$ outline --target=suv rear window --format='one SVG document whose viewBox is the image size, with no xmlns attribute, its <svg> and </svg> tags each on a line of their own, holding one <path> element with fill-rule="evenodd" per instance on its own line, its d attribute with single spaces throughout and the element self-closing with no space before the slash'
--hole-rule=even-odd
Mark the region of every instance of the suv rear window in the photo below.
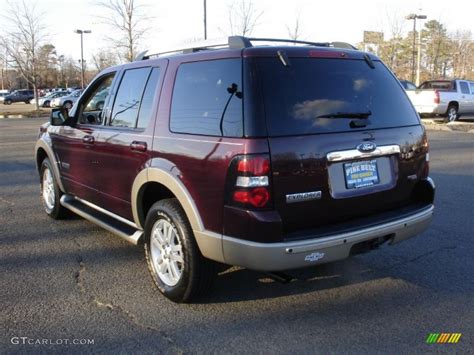
<svg viewBox="0 0 474 355">
<path fill-rule="evenodd" d="M 444 90 L 454 90 L 456 89 L 455 82 L 453 81 L 428 81 L 426 82 L 425 82 L 420 85 L 420 89 L 425 90 L 431 89 Z"/>
<path fill-rule="evenodd" d="M 381 62 L 375 61 L 373 70 L 364 60 L 306 58 L 290 58 L 290 66 L 284 66 L 278 58 L 260 58 L 257 62 L 261 78 L 268 134 L 272 136 L 279 136 L 351 131 L 359 129 L 373 129 L 395 127 L 419 124 L 418 118 L 406 95 L 398 82 Z M 351 128 L 350 122 L 355 118 L 324 118 L 319 116 L 341 113 L 367 113 L 371 113 L 367 120 L 360 120 L 367 123 L 366 127 Z"/>
<path fill-rule="evenodd" d="M 172 100 L 170 123 L 171 132 L 208 135 L 213 136 L 241 137 L 243 129 L 242 108 L 242 64 L 240 58 L 197 62 L 181 64 L 178 70 L 175 83 Z"/>
</svg>

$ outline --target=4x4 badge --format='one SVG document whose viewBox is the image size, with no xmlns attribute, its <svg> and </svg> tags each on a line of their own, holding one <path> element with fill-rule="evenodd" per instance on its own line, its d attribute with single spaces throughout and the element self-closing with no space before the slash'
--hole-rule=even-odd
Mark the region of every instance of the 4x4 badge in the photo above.
<svg viewBox="0 0 474 355">
<path fill-rule="evenodd" d="M 357 150 L 358 150 L 361 152 L 372 152 L 376 149 L 377 145 L 371 142 L 365 142 L 363 143 L 362 143 L 357 146 Z"/>
</svg>

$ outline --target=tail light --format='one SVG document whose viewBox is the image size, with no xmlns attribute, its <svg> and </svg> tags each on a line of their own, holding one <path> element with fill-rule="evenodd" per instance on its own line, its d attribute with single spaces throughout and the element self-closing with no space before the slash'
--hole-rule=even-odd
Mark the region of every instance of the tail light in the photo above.
<svg viewBox="0 0 474 355">
<path fill-rule="evenodd" d="M 241 155 L 234 158 L 230 164 L 227 181 L 227 204 L 240 207 L 262 209 L 271 207 L 270 174 L 270 160 L 268 155 Z"/>
<path fill-rule="evenodd" d="M 426 134 L 425 135 L 423 139 L 423 151 L 425 154 L 425 160 L 424 165 L 422 169 L 421 176 L 422 179 L 424 179 L 428 178 L 429 174 L 429 143 Z"/>
<path fill-rule="evenodd" d="M 429 174 L 429 153 L 426 153 L 424 165 L 421 174 L 421 178 L 424 179 L 428 178 Z"/>
<path fill-rule="evenodd" d="M 434 93 L 435 94 L 434 103 L 439 104 L 440 102 L 440 98 L 439 91 L 437 90 L 435 90 Z"/>
</svg>

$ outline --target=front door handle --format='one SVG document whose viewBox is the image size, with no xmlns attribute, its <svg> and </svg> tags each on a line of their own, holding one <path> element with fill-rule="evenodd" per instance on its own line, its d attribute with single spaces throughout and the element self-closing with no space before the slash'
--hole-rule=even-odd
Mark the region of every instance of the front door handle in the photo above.
<svg viewBox="0 0 474 355">
<path fill-rule="evenodd" d="M 83 143 L 88 144 L 94 144 L 95 138 L 94 140 L 94 136 L 90 135 L 87 135 L 82 138 Z"/>
<path fill-rule="evenodd" d="M 147 143 L 145 142 L 137 141 L 133 141 L 130 145 L 130 149 L 133 151 L 146 152 L 147 150 Z"/>
</svg>

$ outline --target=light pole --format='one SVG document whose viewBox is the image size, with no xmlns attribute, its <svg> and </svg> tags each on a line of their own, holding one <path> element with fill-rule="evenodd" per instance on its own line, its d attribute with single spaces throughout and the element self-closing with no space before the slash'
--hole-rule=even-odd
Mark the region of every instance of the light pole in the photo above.
<svg viewBox="0 0 474 355">
<path fill-rule="evenodd" d="M 83 54 L 83 34 L 91 33 L 91 31 L 89 30 L 82 30 L 78 29 L 74 31 L 75 33 L 80 34 L 81 48 L 81 86 L 83 90 L 84 88 L 84 80 L 85 82 L 84 76 L 85 72 Z"/>
<path fill-rule="evenodd" d="M 416 20 L 419 19 L 426 19 L 427 17 L 426 15 L 414 14 L 410 14 L 405 17 L 408 20 L 413 20 L 413 37 L 412 60 L 412 72 L 411 81 L 414 82 L 415 80 L 415 58 L 416 50 L 415 52 L 416 40 Z M 420 30 L 418 49 L 418 53 L 417 74 L 416 85 L 419 85 L 419 73 L 420 69 L 421 53 L 421 32 Z"/>
<path fill-rule="evenodd" d="M 206 41 L 207 37 L 207 7 L 206 0 L 204 0 L 204 5 L 203 3 L 204 7 L 204 38 Z"/>
</svg>

